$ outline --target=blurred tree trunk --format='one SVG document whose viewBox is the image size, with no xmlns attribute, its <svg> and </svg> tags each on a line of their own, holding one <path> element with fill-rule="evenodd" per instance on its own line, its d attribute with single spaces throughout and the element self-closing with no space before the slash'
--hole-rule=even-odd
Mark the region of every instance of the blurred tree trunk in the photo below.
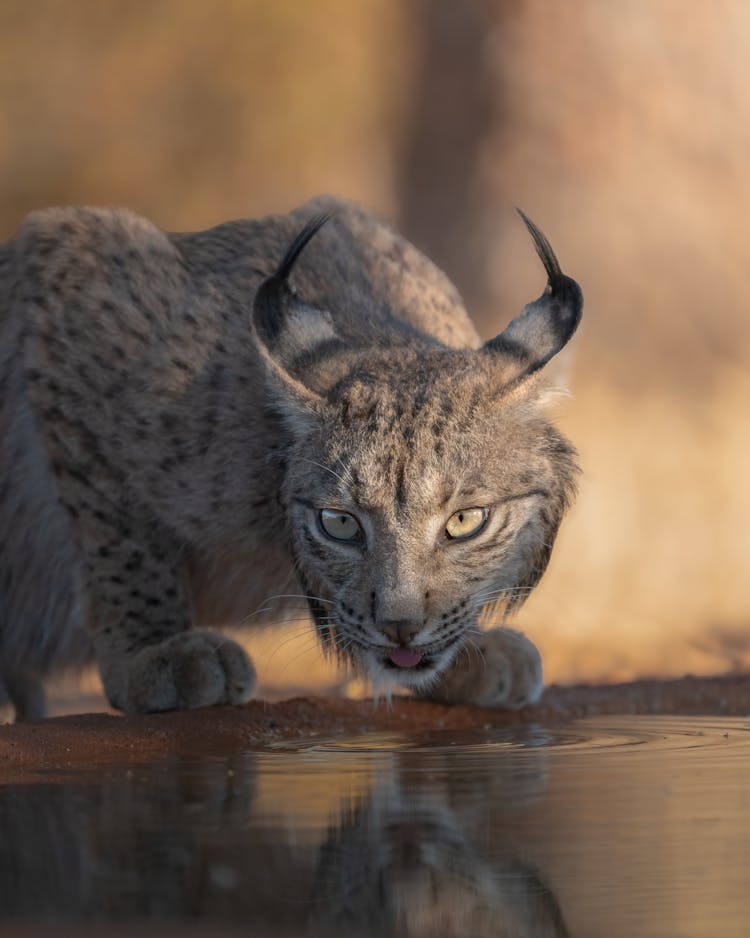
<svg viewBox="0 0 750 938">
<path fill-rule="evenodd" d="M 490 203 L 483 190 L 481 164 L 486 141 L 494 128 L 497 111 L 497 83 L 487 46 L 498 19 L 497 5 L 486 0 L 464 4 L 453 0 L 416 0 L 412 5 L 415 35 L 421 37 L 421 47 L 416 53 L 419 59 L 399 176 L 397 180 L 401 230 L 453 278 L 470 308 L 484 309 L 491 298 L 488 277 Z"/>
</svg>

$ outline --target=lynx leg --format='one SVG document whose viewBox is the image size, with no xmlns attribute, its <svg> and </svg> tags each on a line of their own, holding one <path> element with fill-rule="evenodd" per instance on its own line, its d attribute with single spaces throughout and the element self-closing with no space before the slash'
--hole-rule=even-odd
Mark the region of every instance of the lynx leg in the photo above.
<svg viewBox="0 0 750 938">
<path fill-rule="evenodd" d="M 466 646 L 434 686 L 421 695 L 440 702 L 474 704 L 482 706 L 506 709 L 517 709 L 538 702 L 543 690 L 543 676 L 541 658 L 536 646 L 522 633 L 506 628 L 494 628 L 471 638 L 471 645 Z"/>
<path fill-rule="evenodd" d="M 217 633 L 192 629 L 187 576 L 180 546 L 169 533 L 155 524 L 136 524 L 130 514 L 126 519 L 115 514 L 89 490 L 85 505 L 79 504 L 76 526 L 84 558 L 88 600 L 88 625 L 106 693 L 112 705 L 127 712 L 146 712 L 246 702 L 255 684 L 255 671 L 244 650 L 237 643 Z"/>
<path fill-rule="evenodd" d="M 45 691 L 41 680 L 37 675 L 30 672 L 16 672 L 12 673 L 4 673 L 0 682 L 14 708 L 16 722 L 41 719 L 45 717 L 47 712 Z"/>
<path fill-rule="evenodd" d="M 112 705 L 128 712 L 145 712 L 199 707 L 223 703 L 234 704 L 247 701 L 255 684 L 255 672 L 245 652 L 237 643 L 217 633 L 190 629 L 190 613 L 186 575 L 178 554 L 167 550 L 153 534 L 137 542 L 131 537 L 99 548 L 92 577 L 90 623 L 97 658 L 105 689 Z"/>
</svg>

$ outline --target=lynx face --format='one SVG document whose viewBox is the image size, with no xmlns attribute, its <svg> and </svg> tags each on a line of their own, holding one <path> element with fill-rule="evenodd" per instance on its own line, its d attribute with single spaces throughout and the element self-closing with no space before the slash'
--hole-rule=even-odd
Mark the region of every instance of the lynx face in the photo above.
<svg viewBox="0 0 750 938">
<path fill-rule="evenodd" d="M 571 450 L 526 399 L 504 399 L 503 389 L 479 352 L 437 352 L 421 357 L 419 373 L 403 366 L 403 355 L 374 362 L 368 370 L 355 373 L 338 391 L 330 415 L 298 444 L 286 492 L 297 570 L 307 593 L 320 598 L 311 605 L 325 645 L 345 655 L 377 681 L 385 678 L 413 688 L 426 687 L 462 648 L 471 655 L 471 635 L 484 608 L 499 602 L 517 604 L 542 574 L 563 511 L 571 493 L 575 473 Z"/>
<path fill-rule="evenodd" d="M 472 654 L 472 634 L 484 609 L 497 603 L 513 606 L 521 602 L 545 570 L 560 520 L 573 493 L 576 470 L 572 448 L 544 418 L 538 400 L 537 370 L 566 342 L 580 318 L 581 301 L 578 286 L 562 274 L 544 237 L 528 223 L 551 280 L 545 295 L 524 310 L 500 336 L 478 349 L 456 351 L 405 333 L 391 347 L 359 349 L 337 337 L 324 313 L 306 307 L 286 286 L 286 278 L 299 251 L 323 222 L 318 218 L 295 242 L 276 276 L 260 287 L 254 319 L 281 410 L 296 440 L 288 454 L 284 499 L 295 566 L 325 647 L 345 657 L 377 683 L 393 682 L 419 690 L 427 688 L 459 653 Z"/>
</svg>

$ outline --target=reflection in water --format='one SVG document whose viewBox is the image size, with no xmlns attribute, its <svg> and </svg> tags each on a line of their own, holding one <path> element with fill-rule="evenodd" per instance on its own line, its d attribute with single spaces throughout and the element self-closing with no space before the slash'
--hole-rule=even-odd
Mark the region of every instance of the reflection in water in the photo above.
<svg viewBox="0 0 750 938">
<path fill-rule="evenodd" d="M 536 729 L 412 738 L 376 736 L 208 761 L 101 767 L 86 773 L 39 775 L 27 784 L 0 786 L 0 918 L 106 919 L 136 922 L 145 918 L 192 919 L 290 935 L 407 936 L 567 936 L 561 906 L 575 936 L 744 934 L 750 907 L 748 874 L 750 815 L 747 791 L 750 738 L 744 721 L 650 721 L 579 724 L 563 733 Z"/>
<path fill-rule="evenodd" d="M 322 849 L 313 889 L 314 903 L 310 922 L 320 934 L 432 936 L 567 936 L 558 904 L 534 867 L 507 852 L 501 843 L 490 860 L 459 823 L 455 814 L 444 805 L 398 799 L 374 798 L 332 831 Z"/>
<path fill-rule="evenodd" d="M 544 759 L 530 765 L 492 759 L 477 771 L 462 771 L 453 748 L 416 749 L 316 750 L 244 756 L 234 760 L 109 768 L 1 790 L 0 913 L 3 917 L 24 916 L 131 919 L 148 916 L 202 918 L 316 934 L 435 936 L 470 935 L 555 936 L 567 934 L 556 902 L 533 865 L 518 858 L 499 835 L 487 849 L 485 826 L 504 799 L 526 804 L 544 786 Z M 383 748 L 389 741 L 371 737 L 369 744 Z"/>
<path fill-rule="evenodd" d="M 533 865 L 522 860 L 502 834 L 502 814 L 505 807 L 533 801 L 545 782 L 544 757 L 523 765 L 514 760 L 467 760 L 454 750 L 400 751 L 368 796 L 333 826 L 321 850 L 313 888 L 314 903 L 310 923 L 322 934 L 430 936 L 567 936 L 556 900 Z"/>
</svg>

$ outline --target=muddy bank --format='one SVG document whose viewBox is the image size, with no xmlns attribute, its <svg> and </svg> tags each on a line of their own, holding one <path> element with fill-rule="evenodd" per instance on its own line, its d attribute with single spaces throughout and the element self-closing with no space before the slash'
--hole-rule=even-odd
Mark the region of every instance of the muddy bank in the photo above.
<svg viewBox="0 0 750 938">
<path fill-rule="evenodd" d="M 671 681 L 645 681 L 605 686 L 549 687 L 539 705 L 515 713 L 462 706 L 449 707 L 405 698 L 394 699 L 392 703 L 304 697 L 273 704 L 258 699 L 240 707 L 225 707 L 133 717 L 92 714 L 59 717 L 35 723 L 0 726 L 0 779 L 7 779 L 20 770 L 76 767 L 105 762 L 138 762 L 162 756 L 196 756 L 263 747 L 280 740 L 308 739 L 315 736 L 349 735 L 382 730 L 420 731 L 435 728 L 455 730 L 534 722 L 555 726 L 584 716 L 626 714 L 674 714 L 744 716 L 750 714 L 750 675 L 709 678 L 688 677 Z"/>
</svg>

